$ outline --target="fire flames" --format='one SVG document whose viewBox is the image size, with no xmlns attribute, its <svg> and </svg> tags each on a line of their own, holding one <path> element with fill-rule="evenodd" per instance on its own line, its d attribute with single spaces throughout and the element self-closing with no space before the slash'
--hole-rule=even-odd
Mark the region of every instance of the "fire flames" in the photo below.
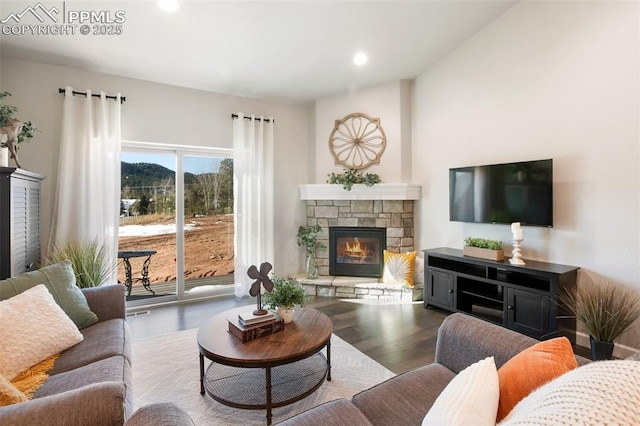
<svg viewBox="0 0 640 426">
<path fill-rule="evenodd" d="M 350 257 L 359 258 L 363 261 L 367 259 L 371 254 L 370 250 L 367 246 L 362 244 L 356 238 L 353 242 L 347 241 L 344 245 L 344 254 Z"/>
</svg>

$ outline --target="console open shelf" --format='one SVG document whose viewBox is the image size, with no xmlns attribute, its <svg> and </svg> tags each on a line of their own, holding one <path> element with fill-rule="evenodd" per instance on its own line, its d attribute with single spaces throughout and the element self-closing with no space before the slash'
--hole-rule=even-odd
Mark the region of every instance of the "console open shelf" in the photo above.
<svg viewBox="0 0 640 426">
<path fill-rule="evenodd" d="M 562 335 L 567 337 L 575 344 L 575 318 L 571 318 L 566 308 L 559 299 L 560 292 L 575 292 L 578 267 L 528 260 L 524 266 L 512 266 L 507 259 L 498 262 L 463 256 L 462 250 L 447 248 L 424 250 L 425 267 L 424 308 L 432 305 L 454 312 L 463 312 L 507 327 L 539 339 L 545 339 Z"/>
</svg>

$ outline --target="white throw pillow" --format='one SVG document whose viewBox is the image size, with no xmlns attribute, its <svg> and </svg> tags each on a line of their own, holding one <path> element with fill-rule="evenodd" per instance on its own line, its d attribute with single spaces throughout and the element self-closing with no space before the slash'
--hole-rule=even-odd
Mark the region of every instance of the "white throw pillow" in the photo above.
<svg viewBox="0 0 640 426">
<path fill-rule="evenodd" d="M 83 336 L 74 323 L 56 303 L 52 296 L 44 285 L 38 285 L 11 298 L 0 302 L 0 358 L 0 373 L 10 381 L 17 375 L 47 358 L 68 348 L 73 346 L 83 340 Z"/>
<path fill-rule="evenodd" d="M 474 425 L 478 426 L 487 425 L 495 425 L 499 399 L 499 386 L 497 370 L 493 357 L 488 357 L 469 366 L 460 372 L 447 386 L 438 397 L 422 422 L 423 426 L 443 425 L 452 426 Z"/>
<path fill-rule="evenodd" d="M 603 361 L 591 363 L 570 371 L 539 388 L 520 401 L 499 425 L 574 425 L 603 424 L 614 425 L 637 424 L 640 420 L 640 362 L 629 360 L 617 360 L 615 361 Z"/>
</svg>

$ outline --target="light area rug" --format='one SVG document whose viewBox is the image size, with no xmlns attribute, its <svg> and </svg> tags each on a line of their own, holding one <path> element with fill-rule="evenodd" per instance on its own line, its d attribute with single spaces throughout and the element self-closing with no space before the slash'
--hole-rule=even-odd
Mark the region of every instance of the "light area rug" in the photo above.
<svg viewBox="0 0 640 426">
<path fill-rule="evenodd" d="M 196 338 L 197 329 L 192 329 L 133 342 L 133 382 L 134 404 L 136 408 L 155 402 L 173 402 L 189 413 L 196 425 L 266 425 L 266 410 L 248 410 L 232 408 L 219 403 L 206 394 L 200 395 L 198 350 Z M 320 388 L 302 400 L 287 406 L 273 409 L 273 424 L 325 402 L 341 398 L 350 398 L 355 394 L 394 376 L 395 374 L 333 334 L 331 349 L 331 364 L 332 380 L 324 382 Z M 205 369 L 209 364 L 208 359 L 205 364 Z"/>
</svg>

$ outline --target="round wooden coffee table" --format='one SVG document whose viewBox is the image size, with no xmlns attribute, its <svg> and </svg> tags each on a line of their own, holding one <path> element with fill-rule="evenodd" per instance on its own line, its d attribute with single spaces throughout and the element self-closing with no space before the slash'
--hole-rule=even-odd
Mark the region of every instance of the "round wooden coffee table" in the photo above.
<svg viewBox="0 0 640 426">
<path fill-rule="evenodd" d="M 228 320 L 237 320 L 238 313 L 250 310 L 250 305 L 226 311 L 213 317 L 198 330 L 197 339 L 200 355 L 200 394 L 207 393 L 218 402 L 232 407 L 250 409 L 266 409 L 267 424 L 271 425 L 272 409 L 298 401 L 312 393 L 321 386 L 325 378 L 331 381 L 330 343 L 333 327 L 331 320 L 324 314 L 312 308 L 297 309 L 292 323 L 286 324 L 283 331 L 245 343 L 228 331 Z M 212 361 L 205 372 L 204 357 Z M 320 351 L 326 346 L 326 358 Z"/>
</svg>

